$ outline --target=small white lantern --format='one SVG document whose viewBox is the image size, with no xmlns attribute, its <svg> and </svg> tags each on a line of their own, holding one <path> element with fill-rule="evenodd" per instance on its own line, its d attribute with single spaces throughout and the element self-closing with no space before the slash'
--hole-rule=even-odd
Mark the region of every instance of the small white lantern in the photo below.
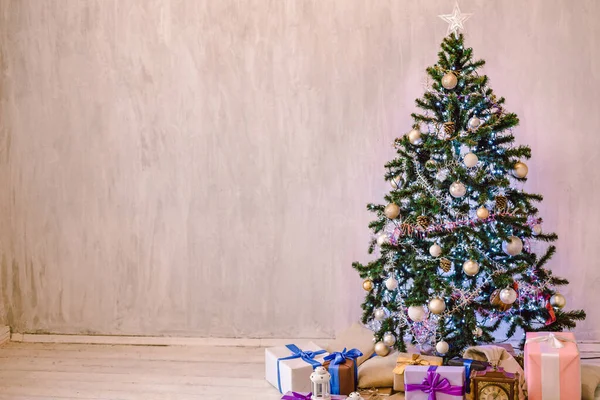
<svg viewBox="0 0 600 400">
<path fill-rule="evenodd" d="M 325 367 L 321 367 L 316 368 L 310 377 L 312 384 L 312 399 L 315 400 L 319 399 L 326 400 L 331 400 L 330 387 L 330 382 L 331 376 Z"/>
<path fill-rule="evenodd" d="M 360 400 L 364 400 L 360 393 L 356 392 L 353 392 L 349 394 L 348 399 Z"/>
</svg>

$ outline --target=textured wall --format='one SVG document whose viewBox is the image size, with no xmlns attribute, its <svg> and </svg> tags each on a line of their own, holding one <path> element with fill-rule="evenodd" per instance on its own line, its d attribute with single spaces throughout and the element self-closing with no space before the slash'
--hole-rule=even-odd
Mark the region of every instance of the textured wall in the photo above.
<svg viewBox="0 0 600 400">
<path fill-rule="evenodd" d="M 433 63 L 447 25 L 435 16 L 451 11 L 452 1 L 348 0 L 276 1 L 262 0 L 0 0 L 1 87 L 0 190 L 1 297 L 3 317 L 18 331 L 32 331 L 233 336 L 326 336 L 360 315 L 361 283 L 349 265 L 354 259 L 367 260 L 367 201 L 379 201 L 387 185 L 382 179 L 384 162 L 392 156 L 391 141 L 408 128 L 414 99 L 421 94 L 425 67 Z M 522 117 L 517 140 L 533 145 L 529 188 L 546 194 L 541 214 L 561 237 L 553 268 L 573 282 L 564 292 L 573 307 L 583 307 L 600 301 L 600 270 L 595 256 L 600 218 L 597 206 L 600 176 L 595 170 L 600 138 L 595 132 L 600 124 L 596 98 L 600 85 L 599 1 L 462 1 L 461 7 L 476 14 L 468 23 L 468 43 L 488 62 L 487 71 L 497 92 L 508 97 L 508 107 Z M 589 308 L 590 319 L 579 328 L 581 338 L 600 338 L 600 315 Z"/>
</svg>

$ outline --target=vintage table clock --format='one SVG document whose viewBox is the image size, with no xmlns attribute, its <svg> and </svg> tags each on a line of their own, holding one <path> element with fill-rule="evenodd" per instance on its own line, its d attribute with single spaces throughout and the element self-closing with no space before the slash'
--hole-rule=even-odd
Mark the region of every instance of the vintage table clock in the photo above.
<svg viewBox="0 0 600 400">
<path fill-rule="evenodd" d="M 477 371 L 472 375 L 473 387 L 473 392 L 474 400 L 518 400 L 518 393 L 519 373 L 514 374 L 506 372 L 500 367 L 495 368 L 490 367 L 483 371 Z"/>
</svg>

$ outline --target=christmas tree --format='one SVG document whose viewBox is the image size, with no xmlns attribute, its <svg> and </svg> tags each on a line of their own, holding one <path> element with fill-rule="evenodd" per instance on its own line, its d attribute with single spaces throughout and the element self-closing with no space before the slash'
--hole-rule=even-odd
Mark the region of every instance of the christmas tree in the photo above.
<svg viewBox="0 0 600 400">
<path fill-rule="evenodd" d="M 353 266 L 364 280 L 363 287 L 367 292 L 362 321 L 374 331 L 377 354 L 384 355 L 393 347 L 405 352 L 407 341 L 449 357 L 459 355 L 467 346 L 498 341 L 493 334 L 504 329 L 509 339 L 519 331 L 557 331 L 575 327 L 575 320 L 585 319 L 584 311 L 565 311 L 566 299 L 554 288 L 569 282 L 556 276 L 546 267 L 556 249 L 551 243 L 557 239 L 557 234 L 544 231 L 535 204 L 543 199 L 541 195 L 523 191 L 528 169 L 524 161 L 532 156 L 529 146 L 515 146 L 512 128 L 519 123 L 518 116 L 505 110 L 503 97 L 498 98 L 490 87 L 487 76 L 478 73 L 485 61 L 473 59 L 473 49 L 464 47 L 464 37 L 456 31 L 464 19 L 459 16 L 450 34 L 442 41 L 438 63 L 427 69 L 429 80 L 425 94 L 415 103 L 423 112 L 411 114 L 414 123 L 409 133 L 394 142 L 398 156 L 387 163 L 385 179 L 391 183 L 392 189 L 385 197 L 385 205 L 369 204 L 367 208 L 378 217 L 368 225 L 375 232 L 368 253 L 376 252 L 377 258 L 365 265 L 355 262 Z"/>
</svg>

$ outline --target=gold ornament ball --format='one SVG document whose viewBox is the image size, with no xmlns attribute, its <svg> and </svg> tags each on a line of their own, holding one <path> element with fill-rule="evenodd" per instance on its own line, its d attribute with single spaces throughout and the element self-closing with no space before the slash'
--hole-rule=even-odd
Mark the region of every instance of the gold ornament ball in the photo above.
<svg viewBox="0 0 600 400">
<path fill-rule="evenodd" d="M 477 165 L 478 161 L 478 156 L 473 153 L 468 153 L 464 156 L 463 160 L 463 164 L 464 163 L 466 167 L 471 168 Z"/>
<path fill-rule="evenodd" d="M 489 214 L 489 210 L 483 206 L 482 206 L 477 209 L 476 214 L 478 218 L 483 220 L 488 218 L 490 213 Z"/>
<path fill-rule="evenodd" d="M 503 242 L 502 247 L 503 250 L 506 254 L 511 256 L 515 256 L 521 253 L 523 249 L 523 243 L 520 238 L 519 238 L 515 236 L 510 236 L 507 241 Z"/>
<path fill-rule="evenodd" d="M 367 279 L 363 281 L 363 289 L 368 292 L 369 290 L 370 292 L 373 288 L 373 282 L 371 279 Z"/>
<path fill-rule="evenodd" d="M 432 257 L 439 257 L 442 253 L 442 248 L 438 244 L 434 244 L 429 248 L 429 252 Z"/>
<path fill-rule="evenodd" d="M 396 176 L 390 180 L 390 185 L 391 185 L 393 189 L 397 189 L 403 185 L 403 180 L 401 176 Z"/>
<path fill-rule="evenodd" d="M 513 168 L 513 175 L 518 178 L 524 178 L 527 176 L 528 172 L 528 168 L 526 164 L 520 161 L 516 163 L 515 164 Z"/>
<path fill-rule="evenodd" d="M 449 345 L 446 341 L 442 340 L 436 344 L 436 350 L 439 354 L 444 355 L 449 352 Z"/>
<path fill-rule="evenodd" d="M 463 265 L 463 271 L 469 276 L 475 276 L 479 271 L 479 265 L 476 261 L 472 260 L 467 260 Z"/>
<path fill-rule="evenodd" d="M 459 181 L 455 181 L 457 182 L 452 183 L 449 189 L 451 195 L 455 198 L 459 198 L 463 197 L 466 193 L 466 189 L 465 185 L 461 182 Z"/>
<path fill-rule="evenodd" d="M 383 343 L 387 346 L 391 347 L 392 346 L 396 343 L 396 338 L 391 332 L 387 332 L 383 337 Z"/>
<path fill-rule="evenodd" d="M 421 132 L 415 128 L 408 133 L 408 138 L 410 143 L 414 145 L 420 144 L 421 142 Z"/>
<path fill-rule="evenodd" d="M 535 236 L 540 235 L 542 232 L 542 226 L 539 224 L 535 224 L 532 228 L 532 234 Z"/>
<path fill-rule="evenodd" d="M 481 120 L 477 117 L 476 118 L 475 116 L 470 119 L 469 118 L 468 124 L 469 128 L 473 130 L 477 129 L 481 124 Z"/>
<path fill-rule="evenodd" d="M 566 305 L 566 299 L 563 295 L 559 293 L 555 293 L 550 299 L 550 304 L 554 307 L 559 309 L 563 309 Z"/>
<path fill-rule="evenodd" d="M 440 298 L 434 298 L 429 301 L 428 307 L 430 311 L 434 314 L 438 314 L 438 315 L 444 312 L 446 308 L 446 306 L 444 300 Z"/>
<path fill-rule="evenodd" d="M 442 78 L 442 85 L 445 89 L 449 89 L 449 90 L 453 89 L 457 86 L 458 82 L 458 79 L 456 75 L 452 72 L 447 72 Z"/>
<path fill-rule="evenodd" d="M 386 343 L 381 342 L 377 342 L 374 347 L 375 351 L 375 353 L 379 356 L 384 357 L 388 355 L 390 351 L 389 347 L 384 344 Z"/>
<path fill-rule="evenodd" d="M 393 203 L 387 204 L 384 210 L 384 214 L 387 218 L 392 219 L 393 219 L 397 218 L 400 214 L 400 208 L 397 204 Z"/>
</svg>

